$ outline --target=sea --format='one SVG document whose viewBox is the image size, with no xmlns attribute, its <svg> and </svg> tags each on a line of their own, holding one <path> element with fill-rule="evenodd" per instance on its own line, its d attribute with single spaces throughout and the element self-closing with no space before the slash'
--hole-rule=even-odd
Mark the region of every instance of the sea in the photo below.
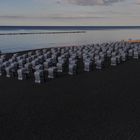
<svg viewBox="0 0 140 140">
<path fill-rule="evenodd" d="M 67 46 L 76 46 L 89 44 L 93 44 L 100 43 L 117 41 L 133 39 L 140 39 L 140 26 L 0 26 L 0 49 L 2 53 L 9 53 L 22 51 L 35 49 L 44 48 L 56 47 Z"/>
</svg>

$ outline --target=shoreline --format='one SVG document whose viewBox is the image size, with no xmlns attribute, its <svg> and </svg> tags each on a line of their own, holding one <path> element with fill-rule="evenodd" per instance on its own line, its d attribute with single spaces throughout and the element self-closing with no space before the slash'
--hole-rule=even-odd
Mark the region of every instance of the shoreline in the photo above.
<svg viewBox="0 0 140 140">
<path fill-rule="evenodd" d="M 74 34 L 75 33 L 86 33 L 86 31 L 70 31 L 62 32 L 58 31 L 60 32 L 34 32 L 26 33 L 28 32 L 23 33 L 25 32 L 17 33 L 14 32 L 10 33 L 0 33 L 1 37 L 3 35 L 26 35 L 39 34 L 65 34 L 66 32 L 66 34 L 70 33 Z"/>
</svg>

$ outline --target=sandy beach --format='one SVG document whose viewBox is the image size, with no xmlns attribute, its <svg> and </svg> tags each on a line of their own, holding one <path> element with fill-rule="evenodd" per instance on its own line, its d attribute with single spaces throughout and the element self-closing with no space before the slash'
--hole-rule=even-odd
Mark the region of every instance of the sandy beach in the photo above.
<svg viewBox="0 0 140 140">
<path fill-rule="evenodd" d="M 109 67 L 102 70 L 95 70 L 88 73 L 84 72 L 75 76 L 62 76 L 55 79 L 44 84 L 36 84 L 30 80 L 19 81 L 15 78 L 0 77 L 0 128 L 1 132 L 0 139 L 3 140 L 26 140 L 76 140 L 80 139 L 89 140 L 111 140 L 140 139 L 140 108 L 139 110 L 140 102 L 139 86 L 140 80 L 140 60 L 130 60 L 116 67 Z"/>
</svg>

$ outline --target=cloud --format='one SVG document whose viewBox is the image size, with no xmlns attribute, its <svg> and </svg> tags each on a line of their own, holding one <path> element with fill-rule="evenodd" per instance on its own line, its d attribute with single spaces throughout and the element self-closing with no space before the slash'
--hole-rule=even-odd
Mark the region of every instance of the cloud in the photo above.
<svg viewBox="0 0 140 140">
<path fill-rule="evenodd" d="M 80 5 L 84 6 L 97 5 L 108 5 L 116 2 L 120 2 L 124 0 L 58 0 L 61 2 L 66 2 L 72 4 Z"/>
</svg>

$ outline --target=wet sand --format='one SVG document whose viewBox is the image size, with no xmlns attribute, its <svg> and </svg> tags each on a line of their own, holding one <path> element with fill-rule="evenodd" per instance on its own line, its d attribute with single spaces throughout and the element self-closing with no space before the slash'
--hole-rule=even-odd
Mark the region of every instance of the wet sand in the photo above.
<svg viewBox="0 0 140 140">
<path fill-rule="evenodd" d="M 0 77 L 0 140 L 139 140 L 140 138 L 140 60 L 130 60 L 116 67 L 109 67 L 102 70 L 95 70 L 91 72 L 87 72 L 74 76 L 62 76 L 55 79 L 44 84 L 36 84 L 32 81 L 28 80 L 22 81 L 18 81 L 17 79 L 13 78 Z"/>
</svg>

